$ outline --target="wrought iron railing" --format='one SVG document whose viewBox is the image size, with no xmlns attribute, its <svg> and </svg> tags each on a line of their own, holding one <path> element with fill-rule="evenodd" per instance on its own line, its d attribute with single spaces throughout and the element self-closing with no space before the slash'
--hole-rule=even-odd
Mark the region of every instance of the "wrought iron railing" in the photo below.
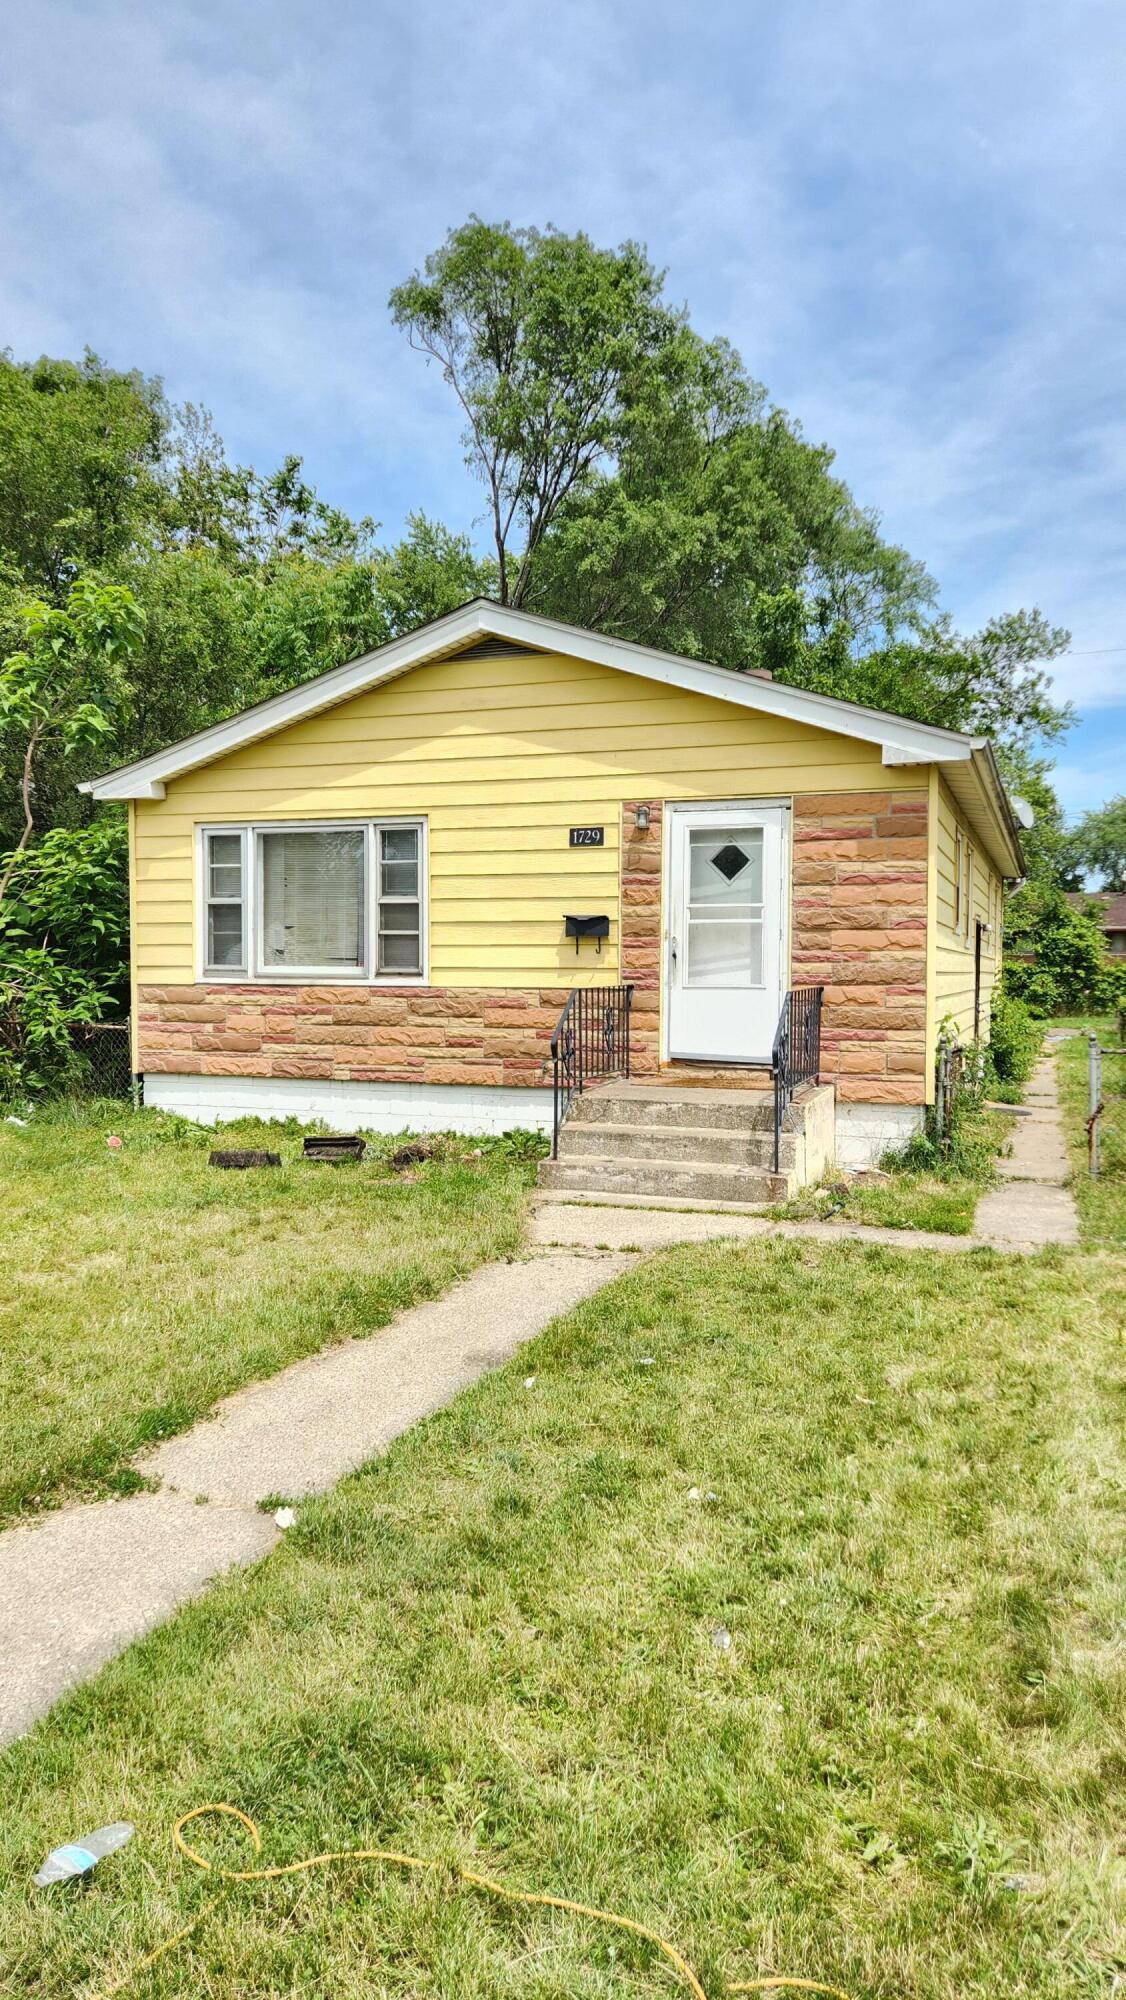
<svg viewBox="0 0 1126 2000">
<path fill-rule="evenodd" d="M 790 989 L 786 994 L 773 1043 L 771 1064 L 774 1087 L 774 1172 L 780 1172 L 782 1122 L 797 1087 L 805 1082 L 817 1080 L 820 1067 L 820 1048 L 823 986 Z"/>
<path fill-rule="evenodd" d="M 630 1024 L 633 984 L 622 984 L 611 987 L 578 988 L 570 993 L 551 1040 L 553 1075 L 553 1158 L 558 1156 L 559 1133 L 572 1101 L 589 1083 L 604 1077 L 630 1074 Z"/>
</svg>

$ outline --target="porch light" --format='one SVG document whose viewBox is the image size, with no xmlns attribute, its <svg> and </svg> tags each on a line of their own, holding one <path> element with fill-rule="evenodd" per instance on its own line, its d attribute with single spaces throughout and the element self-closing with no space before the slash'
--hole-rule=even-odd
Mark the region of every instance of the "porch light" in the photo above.
<svg viewBox="0 0 1126 2000">
<path fill-rule="evenodd" d="M 635 812 L 635 825 L 638 830 L 647 830 L 650 825 L 650 807 L 646 804 L 639 804 Z"/>
</svg>

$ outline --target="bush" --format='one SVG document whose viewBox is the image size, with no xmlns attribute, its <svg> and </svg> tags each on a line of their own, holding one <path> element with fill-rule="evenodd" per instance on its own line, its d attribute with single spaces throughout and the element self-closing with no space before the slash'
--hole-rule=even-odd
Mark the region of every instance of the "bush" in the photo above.
<svg viewBox="0 0 1126 2000">
<path fill-rule="evenodd" d="M 0 1102 L 62 1090 L 81 1081 L 87 1066 L 74 1044 L 74 1029 L 98 1021 L 106 999 L 89 975 L 65 964 L 41 948 L 23 948 L 0 941 Z"/>
<path fill-rule="evenodd" d="M 123 1007 L 127 1005 L 129 924 L 127 830 L 122 818 L 106 816 L 80 829 L 53 828 L 18 858 L 0 912 L 0 952 L 10 947 L 22 952 L 33 946 L 47 950 L 57 959 L 90 976 Z"/>
<path fill-rule="evenodd" d="M 1042 1041 L 1042 1027 L 1023 1000 L 1003 991 L 994 998 L 991 1015 L 989 1055 L 996 1076 L 1003 1083 L 1024 1083 L 1029 1077 L 1039 1054 Z"/>
<path fill-rule="evenodd" d="M 1103 931 L 1089 910 L 1072 908 L 1057 891 L 1044 893 L 1029 885 L 1011 900 L 1006 919 L 1006 954 L 1003 971 L 1004 993 L 1024 1002 L 1035 1013 L 1046 1017 L 1061 1012 L 1112 1012 L 1126 987 L 1126 969 L 1108 956 Z"/>
</svg>

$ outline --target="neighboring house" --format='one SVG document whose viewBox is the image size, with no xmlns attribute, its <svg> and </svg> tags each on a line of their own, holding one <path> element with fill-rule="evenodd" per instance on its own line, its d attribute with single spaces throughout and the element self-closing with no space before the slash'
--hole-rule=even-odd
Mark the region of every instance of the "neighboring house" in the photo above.
<svg viewBox="0 0 1126 2000">
<path fill-rule="evenodd" d="M 744 1104 L 762 1120 L 768 1100 L 729 1094 L 771 1090 L 771 1049 L 789 989 L 824 987 L 819 1074 L 829 1088 L 829 1146 L 849 1165 L 872 1159 L 922 1126 L 940 1024 L 985 1034 L 999 959 L 1003 881 L 1023 873 L 1018 831 L 988 742 L 476 601 L 381 649 L 85 787 L 98 800 L 129 800 L 134 1057 L 147 1100 L 208 1121 L 248 1112 L 322 1118 L 339 1127 L 487 1130 L 552 1125 L 550 1038 L 572 989 L 631 984 L 630 1071 L 636 1085 L 721 1089 L 724 1098 L 695 1097 L 681 1122 L 698 1128 Z"/>
<path fill-rule="evenodd" d="M 1126 956 L 1126 894 L 1109 892 L 1080 892 L 1069 893 L 1066 899 L 1072 907 L 1089 912 L 1096 917 L 1105 936 L 1108 952 L 1115 957 Z"/>
</svg>

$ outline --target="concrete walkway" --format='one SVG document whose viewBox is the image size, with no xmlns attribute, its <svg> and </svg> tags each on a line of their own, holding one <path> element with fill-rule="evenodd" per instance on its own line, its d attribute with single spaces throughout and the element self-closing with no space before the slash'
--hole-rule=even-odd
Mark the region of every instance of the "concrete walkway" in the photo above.
<svg viewBox="0 0 1126 2000">
<path fill-rule="evenodd" d="M 1078 1215 L 1074 1198 L 1066 1184 L 1071 1170 L 1059 1106 L 1058 1076 L 1052 1036 L 1048 1036 L 1050 1052 L 1040 1058 L 1023 1096 L 1029 1115 L 1017 1118 L 1009 1154 L 997 1163 L 1003 1184 L 983 1196 L 975 1216 L 976 1239 L 1004 1251 L 1031 1251 L 1054 1244 L 1073 1246 L 1079 1243 Z"/>
<path fill-rule="evenodd" d="M 964 1252 L 981 1246 L 973 1236 L 880 1227 L 845 1221 L 788 1221 L 772 1219 L 768 1213 L 754 1214 L 708 1209 L 701 1205 L 689 1212 L 676 1207 L 626 1206 L 541 1199 L 535 1205 L 530 1225 L 532 1243 L 547 1247 L 585 1248 L 590 1251 L 640 1251 L 648 1253 L 677 1243 L 727 1239 L 796 1239 L 832 1244 L 848 1241 L 876 1244 L 902 1251 L 930 1250 Z"/>
<path fill-rule="evenodd" d="M 377 1335 L 332 1347 L 230 1397 L 211 1419 L 138 1461 L 139 1469 L 161 1481 L 160 1491 L 65 1508 L 36 1523 L 0 1534 L 0 1743 L 25 1731 L 65 1691 L 86 1678 L 231 1565 L 263 1557 L 281 1537 L 271 1517 L 256 1504 L 271 1494 L 291 1499 L 324 1490 L 514 1353 L 519 1346 L 630 1264 L 630 1257 L 572 1252 L 483 1267 L 439 1300 L 408 1310 Z"/>
</svg>

